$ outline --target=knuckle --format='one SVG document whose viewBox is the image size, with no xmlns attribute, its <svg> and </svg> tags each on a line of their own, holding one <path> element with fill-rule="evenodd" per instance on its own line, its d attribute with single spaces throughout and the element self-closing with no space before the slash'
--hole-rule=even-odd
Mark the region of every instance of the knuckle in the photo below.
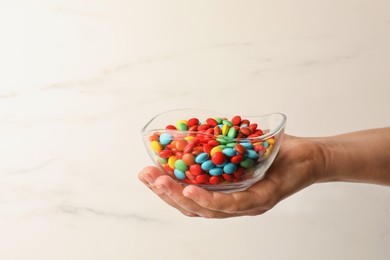
<svg viewBox="0 0 390 260">
<path fill-rule="evenodd" d="M 225 210 L 225 213 L 232 214 L 236 213 L 240 210 L 239 209 L 238 205 L 234 204 L 229 205 Z"/>
<path fill-rule="evenodd" d="M 203 213 L 202 216 L 203 217 L 207 219 L 215 218 L 215 213 L 213 212 L 205 212 L 207 213 Z"/>
<path fill-rule="evenodd" d="M 188 217 L 198 217 L 198 215 L 192 212 L 184 211 L 182 211 L 182 214 Z"/>
</svg>

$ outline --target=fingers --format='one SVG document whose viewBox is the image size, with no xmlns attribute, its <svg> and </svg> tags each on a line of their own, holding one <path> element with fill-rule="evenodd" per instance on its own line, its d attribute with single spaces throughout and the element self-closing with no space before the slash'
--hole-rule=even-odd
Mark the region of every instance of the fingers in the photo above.
<svg viewBox="0 0 390 260">
<path fill-rule="evenodd" d="M 246 191 L 236 192 L 229 194 L 218 192 L 211 192 L 200 188 L 196 186 L 187 186 L 183 191 L 183 195 L 192 200 L 200 206 L 207 209 L 224 213 L 230 215 L 257 215 L 265 212 L 273 206 L 272 194 L 274 193 L 275 189 L 271 182 L 267 180 L 264 180 L 259 182 Z"/>
<path fill-rule="evenodd" d="M 160 175 L 161 177 L 162 173 L 155 167 L 151 166 L 147 166 L 139 173 L 138 177 L 146 186 L 151 187 L 151 186 Z"/>
<path fill-rule="evenodd" d="M 191 199 L 184 196 L 183 191 L 184 187 L 178 183 L 168 176 L 162 176 L 157 179 L 155 183 L 158 188 L 164 192 L 169 198 L 173 202 L 186 212 L 190 212 L 194 215 L 203 217 L 208 218 L 221 218 L 228 217 L 228 214 L 221 212 L 214 211 L 203 207 Z"/>
<path fill-rule="evenodd" d="M 164 201 L 169 205 L 177 209 L 183 214 L 187 216 L 197 216 L 197 215 L 191 212 L 189 212 L 185 210 L 172 200 L 166 193 L 164 187 L 158 187 L 154 184 L 158 178 L 163 176 L 161 172 L 156 167 L 148 166 L 141 171 L 138 176 L 141 181 L 157 195 Z M 171 178 L 168 176 L 164 176 L 165 177 Z"/>
<path fill-rule="evenodd" d="M 160 170 L 155 167 L 150 166 L 143 169 L 139 174 L 139 179 L 147 186 L 164 201 L 169 205 L 177 209 L 182 213 L 187 216 L 199 216 L 207 218 L 222 218 L 231 217 L 232 215 L 214 211 L 204 208 L 192 200 L 188 198 L 183 195 L 183 191 L 184 187 L 180 184 L 175 181 L 167 175 L 163 175 Z"/>
<path fill-rule="evenodd" d="M 223 218 L 247 215 L 258 215 L 263 213 L 273 207 L 277 200 L 272 198 L 276 191 L 275 183 L 267 179 L 260 181 L 245 191 L 228 194 L 217 192 L 211 192 L 196 186 L 192 185 L 185 187 L 174 180 L 169 175 L 163 175 L 156 167 L 146 167 L 139 175 L 140 180 L 144 182 L 149 188 L 168 204 L 188 216 L 199 216 L 207 218 Z"/>
</svg>

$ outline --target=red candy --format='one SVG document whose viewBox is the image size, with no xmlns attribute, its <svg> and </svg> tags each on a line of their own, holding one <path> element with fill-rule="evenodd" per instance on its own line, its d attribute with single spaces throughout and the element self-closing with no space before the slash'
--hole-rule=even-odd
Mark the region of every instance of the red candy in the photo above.
<svg viewBox="0 0 390 260">
<path fill-rule="evenodd" d="M 219 126 L 215 126 L 213 130 L 214 135 L 217 136 L 221 135 L 222 131 L 220 127 Z"/>
<path fill-rule="evenodd" d="M 241 127 L 240 130 L 241 133 L 245 135 L 250 136 L 253 132 L 253 130 L 251 128 L 247 127 Z"/>
<path fill-rule="evenodd" d="M 269 155 L 275 141 L 274 137 L 266 139 L 262 139 L 263 131 L 258 128 L 258 123 L 252 123 L 248 120 L 237 115 L 231 118 L 230 123 L 224 123 L 224 132 L 221 128 L 221 120 L 229 120 L 226 118 L 207 118 L 205 123 L 201 123 L 197 117 L 179 121 L 181 128 L 179 130 L 173 125 L 167 125 L 164 139 L 168 134 L 168 141 L 160 144 L 163 132 L 155 132 L 147 138 L 161 149 L 154 150 L 156 155 L 161 158 L 158 162 L 162 167 L 171 177 L 176 178 L 175 171 L 172 167 L 177 167 L 174 163 L 177 160 L 182 160 L 181 164 L 186 169 L 184 179 L 180 179 L 181 183 L 192 184 L 197 184 L 214 185 L 238 182 L 250 178 L 253 173 L 253 169 L 239 165 L 249 158 L 255 165 L 259 164 L 264 157 Z M 207 160 L 211 160 L 211 166 L 219 169 L 218 171 L 214 171 L 212 176 L 209 172 L 209 167 L 202 168 L 202 163 Z M 246 145 L 240 144 L 240 140 L 248 138 Z M 257 153 L 258 159 L 251 157 Z M 269 145 L 263 146 L 266 141 Z M 235 133 L 228 135 L 229 131 Z M 181 127 L 184 123 L 185 127 Z"/>
<path fill-rule="evenodd" d="M 198 129 L 198 125 L 192 125 L 194 126 L 190 126 L 188 130 L 189 131 L 197 131 Z"/>
<path fill-rule="evenodd" d="M 158 156 L 162 158 L 166 158 L 166 159 L 170 157 L 172 154 L 173 156 L 173 154 L 172 150 L 163 150 L 159 152 Z"/>
<path fill-rule="evenodd" d="M 199 120 L 196 118 L 192 118 L 187 121 L 187 125 L 188 127 L 197 126 L 199 124 Z"/>
<path fill-rule="evenodd" d="M 236 178 L 240 178 L 245 174 L 245 170 L 244 168 L 240 168 L 233 173 L 233 174 L 235 177 Z"/>
<path fill-rule="evenodd" d="M 241 121 L 241 117 L 239 116 L 234 116 L 231 121 L 234 125 L 239 125 Z"/>
<path fill-rule="evenodd" d="M 232 157 L 231 157 L 230 161 L 233 163 L 238 164 L 242 161 L 244 157 L 240 154 Z"/>
<path fill-rule="evenodd" d="M 203 171 L 201 167 L 202 166 L 198 164 L 194 164 L 189 167 L 189 171 L 194 175 L 201 175 Z"/>
<path fill-rule="evenodd" d="M 204 131 L 210 128 L 210 125 L 208 124 L 203 124 L 199 126 L 198 127 L 198 131 Z"/>
<path fill-rule="evenodd" d="M 200 184 L 204 184 L 208 182 L 210 178 L 208 174 L 203 174 L 196 176 L 195 181 L 196 179 L 196 182 Z"/>
<path fill-rule="evenodd" d="M 240 154 L 245 154 L 246 150 L 246 148 L 240 144 L 236 144 L 234 147 L 236 151 Z"/>
<path fill-rule="evenodd" d="M 222 177 L 226 180 L 230 180 L 228 181 L 233 180 L 233 175 L 224 173 L 223 175 L 222 173 Z"/>
<path fill-rule="evenodd" d="M 210 154 L 211 151 L 214 146 L 208 144 L 204 144 L 206 145 L 203 145 L 203 151 L 206 153 Z"/>
<path fill-rule="evenodd" d="M 215 185 L 220 184 L 223 180 L 221 176 L 211 176 L 209 180 L 210 184 Z"/>
<path fill-rule="evenodd" d="M 219 142 L 217 140 L 213 139 L 212 139 L 208 141 L 207 144 L 213 147 L 216 146 L 220 145 L 219 144 Z"/>
<path fill-rule="evenodd" d="M 214 127 L 218 125 L 218 122 L 216 120 L 212 118 L 208 118 L 207 120 L 206 118 L 206 123 L 211 126 Z"/>
<path fill-rule="evenodd" d="M 218 165 L 223 164 L 226 158 L 224 154 L 221 152 L 216 152 L 212 155 L 211 159 L 214 164 Z"/>
</svg>

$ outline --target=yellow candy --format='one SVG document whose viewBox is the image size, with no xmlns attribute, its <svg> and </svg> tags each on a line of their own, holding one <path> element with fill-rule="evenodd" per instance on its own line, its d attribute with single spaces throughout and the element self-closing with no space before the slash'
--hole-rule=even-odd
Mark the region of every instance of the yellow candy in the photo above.
<svg viewBox="0 0 390 260">
<path fill-rule="evenodd" d="M 216 146 L 212 148 L 210 152 L 210 156 L 211 156 L 215 153 L 218 152 L 222 152 L 222 148 L 218 146 Z"/>
<path fill-rule="evenodd" d="M 224 124 L 222 128 L 222 135 L 226 136 L 229 130 L 229 125 L 228 124 Z"/>
<path fill-rule="evenodd" d="M 263 158 L 268 158 L 273 148 L 273 147 L 271 144 L 267 149 L 265 153 L 263 154 Z"/>
<path fill-rule="evenodd" d="M 177 157 L 175 156 L 170 156 L 168 159 L 168 166 L 173 169 L 175 168 L 175 163 L 177 159 Z"/>
<path fill-rule="evenodd" d="M 151 144 L 151 146 L 153 150 L 156 154 L 160 152 L 162 149 L 162 144 L 161 146 L 160 142 L 156 141 L 152 141 Z"/>
<path fill-rule="evenodd" d="M 268 144 L 273 145 L 275 143 L 275 139 L 274 138 L 270 138 L 266 140 L 268 143 Z"/>
<path fill-rule="evenodd" d="M 179 129 L 179 125 L 182 123 L 187 124 L 187 120 L 179 120 L 176 125 L 175 125 L 177 129 Z"/>
<path fill-rule="evenodd" d="M 194 139 L 194 136 L 186 136 L 184 139 L 188 141 L 190 141 Z"/>
</svg>

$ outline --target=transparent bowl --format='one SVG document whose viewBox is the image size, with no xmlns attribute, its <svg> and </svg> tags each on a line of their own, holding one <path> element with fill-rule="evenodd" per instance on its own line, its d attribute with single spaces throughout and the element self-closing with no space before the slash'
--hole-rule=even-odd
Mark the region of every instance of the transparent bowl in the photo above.
<svg viewBox="0 0 390 260">
<path fill-rule="evenodd" d="M 275 113 L 257 116 L 241 116 L 240 125 L 231 126 L 232 118 L 236 116 L 200 109 L 179 109 L 161 113 L 153 117 L 143 128 L 141 132 L 146 149 L 157 167 L 164 173 L 170 176 L 183 185 L 195 185 L 211 191 L 218 191 L 227 193 L 245 190 L 258 181 L 263 178 L 277 154 L 283 139 L 286 122 L 286 116 L 281 113 Z M 238 133 L 245 127 L 249 129 L 249 125 L 242 125 L 244 119 L 249 120 L 250 124 L 257 123 L 257 135 L 241 135 L 228 134 L 230 128 L 235 128 Z M 210 118 L 215 119 L 219 122 L 219 130 L 214 131 L 201 129 L 200 125 L 210 125 L 205 121 Z M 195 128 L 200 128 L 194 131 L 194 127 L 186 127 L 185 124 L 194 125 L 193 119 L 189 124 L 190 118 L 196 118 L 200 121 Z M 215 126 L 211 126 L 207 129 L 218 128 Z M 230 122 L 220 123 L 224 119 Z M 252 133 L 256 131 L 252 125 Z M 228 123 L 224 130 L 220 130 Z M 213 154 L 220 152 L 218 156 Z"/>
</svg>

